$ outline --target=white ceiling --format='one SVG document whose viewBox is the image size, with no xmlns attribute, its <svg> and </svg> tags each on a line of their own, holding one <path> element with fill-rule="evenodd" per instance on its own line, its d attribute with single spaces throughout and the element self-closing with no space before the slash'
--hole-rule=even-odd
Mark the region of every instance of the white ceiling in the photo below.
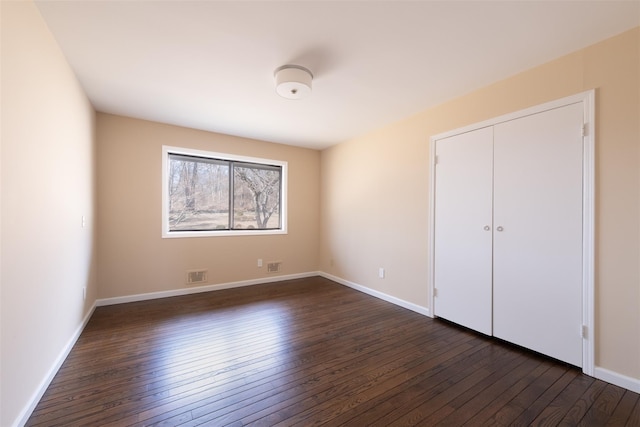
<svg viewBox="0 0 640 427">
<path fill-rule="evenodd" d="M 112 1 L 41 1 L 36 3 L 93 104 L 98 111 L 275 142 L 320 149 L 360 135 L 486 85 L 640 25 L 640 1 L 478 1 Z M 315 75 L 311 97 L 297 101 L 282 99 L 274 91 L 273 72 L 278 66 L 292 63 L 309 68 Z"/>
</svg>

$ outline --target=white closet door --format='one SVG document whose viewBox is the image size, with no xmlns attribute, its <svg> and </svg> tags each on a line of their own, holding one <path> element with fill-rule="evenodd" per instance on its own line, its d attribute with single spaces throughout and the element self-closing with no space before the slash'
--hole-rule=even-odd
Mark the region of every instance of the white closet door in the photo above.
<svg viewBox="0 0 640 427">
<path fill-rule="evenodd" d="M 495 336 L 577 366 L 582 366 L 582 340 L 581 336 L 582 302 L 582 197 L 583 104 L 578 103 L 496 125 L 494 129 L 494 236 L 493 330 Z"/>
<path fill-rule="evenodd" d="M 436 296 L 434 313 L 438 316 L 486 334 L 490 335 L 492 330 L 492 303 L 491 299 L 492 261 L 491 237 L 492 219 L 492 158 L 493 128 L 485 128 L 437 141 L 436 146 L 437 162 L 435 180 L 435 259 L 434 268 Z"/>
</svg>

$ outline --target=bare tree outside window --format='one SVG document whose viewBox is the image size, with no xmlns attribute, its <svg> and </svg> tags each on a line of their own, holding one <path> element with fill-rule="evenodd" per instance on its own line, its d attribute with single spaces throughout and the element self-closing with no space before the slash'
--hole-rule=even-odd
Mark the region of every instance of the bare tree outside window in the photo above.
<svg viewBox="0 0 640 427">
<path fill-rule="evenodd" d="M 256 223 L 256 227 L 260 229 L 273 228 L 279 228 L 280 224 L 279 218 L 280 196 L 280 169 L 269 169 L 252 166 L 243 166 L 235 165 L 234 170 L 234 223 L 237 224 L 243 219 L 248 216 L 254 218 Z M 251 199 L 246 198 L 247 190 Z"/>
<path fill-rule="evenodd" d="M 281 227 L 280 219 L 282 168 L 278 166 L 244 163 L 221 159 L 205 158 L 176 154 L 169 154 L 168 175 L 169 231 L 205 231 L 226 230 L 277 229 Z"/>
</svg>

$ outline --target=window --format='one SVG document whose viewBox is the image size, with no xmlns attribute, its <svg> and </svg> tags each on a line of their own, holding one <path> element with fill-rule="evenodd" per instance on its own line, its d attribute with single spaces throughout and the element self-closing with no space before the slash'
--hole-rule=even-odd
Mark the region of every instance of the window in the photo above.
<svg viewBox="0 0 640 427">
<path fill-rule="evenodd" d="M 163 146 L 163 224 L 162 237 L 185 237 L 272 234 L 286 234 L 286 203 L 287 163 L 279 161 Z"/>
</svg>

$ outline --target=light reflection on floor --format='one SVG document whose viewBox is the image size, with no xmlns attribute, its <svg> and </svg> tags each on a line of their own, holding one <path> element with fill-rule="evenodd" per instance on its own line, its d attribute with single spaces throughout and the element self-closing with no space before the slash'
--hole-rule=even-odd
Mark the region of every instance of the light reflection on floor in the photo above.
<svg viewBox="0 0 640 427">
<path fill-rule="evenodd" d="M 289 330 L 292 326 L 290 320 L 289 306 L 276 300 L 255 302 L 248 305 L 187 314 L 169 319 L 157 327 L 170 328 L 172 332 L 154 342 L 154 351 L 162 354 L 161 358 L 156 358 L 153 364 L 154 376 L 159 380 L 148 384 L 149 389 L 171 385 L 169 395 L 177 395 L 198 393 L 200 398 L 214 395 L 218 396 L 228 390 L 236 390 L 238 384 L 255 383 L 256 379 L 263 378 L 268 379 L 268 370 L 272 368 L 289 362 L 291 357 L 288 347 Z M 175 325 L 188 319 L 190 332 L 183 335 L 175 332 Z M 227 320 L 229 311 L 233 312 L 233 322 Z M 194 328 L 193 323 L 198 323 L 198 327 Z"/>
</svg>

